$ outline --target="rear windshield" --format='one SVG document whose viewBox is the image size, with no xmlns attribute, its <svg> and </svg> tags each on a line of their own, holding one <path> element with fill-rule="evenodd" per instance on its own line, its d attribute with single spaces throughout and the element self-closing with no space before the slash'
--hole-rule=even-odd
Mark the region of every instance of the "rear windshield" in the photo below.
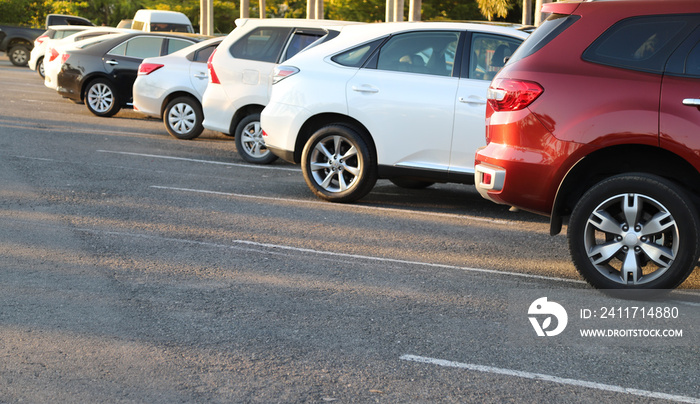
<svg viewBox="0 0 700 404">
<path fill-rule="evenodd" d="M 524 58 L 536 52 L 568 28 L 580 18 L 581 16 L 557 14 L 552 14 L 524 41 L 508 61 L 508 64 Z"/>
</svg>

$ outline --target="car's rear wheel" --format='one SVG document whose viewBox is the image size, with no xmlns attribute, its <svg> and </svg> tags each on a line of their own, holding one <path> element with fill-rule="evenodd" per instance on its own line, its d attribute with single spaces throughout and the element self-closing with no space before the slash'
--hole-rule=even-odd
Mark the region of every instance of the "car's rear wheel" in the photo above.
<svg viewBox="0 0 700 404">
<path fill-rule="evenodd" d="M 95 79 L 88 84 L 85 93 L 85 103 L 89 111 L 95 115 L 102 117 L 109 117 L 114 115 L 119 111 L 121 107 L 115 90 L 113 84 L 105 79 Z"/>
<path fill-rule="evenodd" d="M 202 125 L 203 117 L 202 109 L 198 101 L 191 97 L 185 96 L 181 96 L 170 101 L 166 106 L 163 116 L 163 122 L 169 134 L 179 139 L 188 140 L 198 137 L 204 129 Z"/>
<path fill-rule="evenodd" d="M 584 194 L 575 207 L 570 218 L 568 232 L 570 252 L 576 268 L 591 285 L 598 288 L 613 289 L 629 288 L 640 289 L 668 289 L 676 287 L 686 279 L 695 267 L 700 254 L 699 239 L 700 227 L 697 212 L 682 189 L 667 179 L 647 174 L 637 173 L 620 175 L 601 181 Z"/>
<path fill-rule="evenodd" d="M 377 170 L 373 155 L 365 138 L 352 128 L 342 125 L 329 125 L 315 132 L 306 143 L 302 155 L 302 171 L 308 186 L 316 195 L 322 199 L 335 202 L 350 202 L 358 200 L 370 192 L 377 180 Z"/>
<path fill-rule="evenodd" d="M 36 67 L 36 70 L 40 76 L 40 77 L 45 78 L 45 73 L 43 60 L 44 58 L 43 57 L 38 59 Z"/>
<path fill-rule="evenodd" d="M 278 159 L 266 146 L 262 134 L 262 130 L 260 124 L 260 113 L 255 113 L 245 117 L 239 122 L 234 133 L 236 146 L 239 154 L 246 161 L 257 164 L 268 164 Z"/>
<path fill-rule="evenodd" d="M 18 66 L 26 66 L 28 62 L 30 55 L 30 51 L 28 47 L 24 45 L 15 45 L 10 48 L 8 54 L 9 58 L 12 64 Z"/>
<path fill-rule="evenodd" d="M 413 189 L 423 189 L 432 186 L 435 182 L 420 180 L 416 180 L 411 178 L 399 177 L 388 179 L 394 184 L 402 188 Z"/>
</svg>

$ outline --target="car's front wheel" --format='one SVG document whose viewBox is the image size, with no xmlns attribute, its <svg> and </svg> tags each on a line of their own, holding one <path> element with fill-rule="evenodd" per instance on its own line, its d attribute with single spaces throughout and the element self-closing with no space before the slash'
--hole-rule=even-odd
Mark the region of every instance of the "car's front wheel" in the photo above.
<svg viewBox="0 0 700 404">
<path fill-rule="evenodd" d="M 700 228 L 697 211 L 681 188 L 664 178 L 641 173 L 634 173 L 615 176 L 602 181 L 586 192 L 576 205 L 570 218 L 568 230 L 569 246 L 573 261 L 580 274 L 594 287 L 608 289 L 671 289 L 682 283 L 694 269 L 700 255 L 699 238 Z"/>
<path fill-rule="evenodd" d="M 29 60 L 30 55 L 30 51 L 28 47 L 24 45 L 16 45 L 9 48 L 8 55 L 10 60 L 13 65 L 18 66 L 26 66 Z"/>
<path fill-rule="evenodd" d="M 96 79 L 91 82 L 88 85 L 85 92 L 85 103 L 89 111 L 95 115 L 102 117 L 110 117 L 114 115 L 119 111 L 121 107 L 115 90 L 113 84 L 105 79 Z"/>
<path fill-rule="evenodd" d="M 302 171 L 308 186 L 319 198 L 334 202 L 350 202 L 358 200 L 370 192 L 377 180 L 377 170 L 373 155 L 366 139 L 355 130 L 347 126 L 341 125 L 329 125 L 315 132 L 306 143 L 302 155 Z"/>
<path fill-rule="evenodd" d="M 260 164 L 268 164 L 278 159 L 266 146 L 262 134 L 262 130 L 260 124 L 260 113 L 254 113 L 243 118 L 238 124 L 234 133 L 236 146 L 239 154 L 243 159 L 251 163 Z"/>
<path fill-rule="evenodd" d="M 181 96 L 172 100 L 166 105 L 163 116 L 163 122 L 169 134 L 179 139 L 188 140 L 198 137 L 204 129 L 202 125 L 203 117 L 202 109 L 198 101 L 191 97 Z"/>
</svg>

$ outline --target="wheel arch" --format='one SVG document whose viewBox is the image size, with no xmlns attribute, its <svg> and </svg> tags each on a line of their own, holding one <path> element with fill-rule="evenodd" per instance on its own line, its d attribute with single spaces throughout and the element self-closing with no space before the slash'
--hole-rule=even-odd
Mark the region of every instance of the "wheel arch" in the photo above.
<svg viewBox="0 0 700 404">
<path fill-rule="evenodd" d="M 235 131 L 238 125 L 242 119 L 249 115 L 256 113 L 261 113 L 265 106 L 260 104 L 249 104 L 239 108 L 234 114 L 232 118 L 229 133 L 235 136 Z"/>
<path fill-rule="evenodd" d="M 80 98 L 84 103 L 85 99 L 86 91 L 88 87 L 91 82 L 97 79 L 104 79 L 108 81 L 113 85 L 115 85 L 114 81 L 113 81 L 109 75 L 100 72 L 96 72 L 83 78 L 82 83 L 80 94 Z"/>
<path fill-rule="evenodd" d="M 667 150 L 657 147 L 637 144 L 633 145 L 618 145 L 595 151 L 577 162 L 566 174 L 557 191 L 552 210 L 550 226 L 551 235 L 558 234 L 561 230 L 563 218 L 570 215 L 576 203 L 587 190 L 597 183 L 609 177 L 623 173 L 636 172 L 656 175 L 667 179 L 684 188 L 692 198 L 692 202 L 696 209 L 700 206 L 700 174 L 689 162 L 677 155 Z"/>
<path fill-rule="evenodd" d="M 309 138 L 319 129 L 327 125 L 335 124 L 347 126 L 355 130 L 366 140 L 375 161 L 377 161 L 377 155 L 376 146 L 370 133 L 364 125 L 355 119 L 346 115 L 335 113 L 324 113 L 310 117 L 301 127 L 297 136 L 294 148 L 294 161 L 297 165 L 301 162 L 301 158 L 304 146 Z"/>
</svg>

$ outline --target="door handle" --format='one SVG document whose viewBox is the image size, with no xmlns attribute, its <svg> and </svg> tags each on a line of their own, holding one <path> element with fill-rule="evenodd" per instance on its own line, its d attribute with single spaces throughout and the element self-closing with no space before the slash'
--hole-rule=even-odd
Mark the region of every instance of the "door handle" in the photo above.
<svg viewBox="0 0 700 404">
<path fill-rule="evenodd" d="M 104 63 L 106 63 L 110 65 L 117 65 L 119 64 L 118 61 L 114 60 L 108 60 Z"/>
<path fill-rule="evenodd" d="M 200 73 L 202 72 L 195 74 L 194 77 L 200 79 L 208 79 L 208 75 L 205 73 Z"/>
<path fill-rule="evenodd" d="M 687 98 L 682 101 L 683 105 L 689 106 L 693 106 L 700 107 L 700 99 L 692 98 Z"/>
<path fill-rule="evenodd" d="M 488 102 L 484 98 L 475 96 L 471 96 L 467 98 L 461 97 L 459 97 L 458 100 L 461 103 L 473 104 L 478 105 L 484 105 Z"/>
<path fill-rule="evenodd" d="M 363 85 L 361 86 L 352 86 L 351 88 L 353 91 L 365 93 L 378 93 L 379 89 L 376 88 L 369 85 Z"/>
</svg>

